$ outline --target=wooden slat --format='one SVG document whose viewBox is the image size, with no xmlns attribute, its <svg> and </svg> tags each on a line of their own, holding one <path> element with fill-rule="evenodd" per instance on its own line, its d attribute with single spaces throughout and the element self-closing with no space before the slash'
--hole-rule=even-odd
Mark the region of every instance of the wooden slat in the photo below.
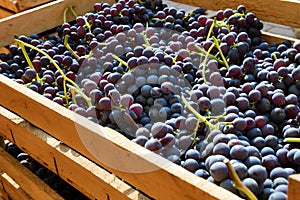
<svg viewBox="0 0 300 200">
<path fill-rule="evenodd" d="M 268 32 L 262 31 L 262 38 L 268 42 L 270 43 L 274 42 L 281 43 L 285 40 L 289 40 L 293 42 L 294 42 L 300 39 L 298 39 L 286 36 L 276 34 Z"/>
<path fill-rule="evenodd" d="M 17 1 L 16 5 L 18 10 L 17 12 L 23 11 L 30 8 L 35 7 L 48 2 L 52 1 L 54 0 L 17 0 Z"/>
<path fill-rule="evenodd" d="M 99 167 L 95 164 L 77 153 L 54 138 L 50 136 L 36 127 L 33 126 L 18 116 L 1 107 L 0 108 L 0 128 L 1 126 L 0 134 L 7 139 L 14 142 L 17 146 L 26 152 L 32 157 L 50 170 L 54 172 L 91 199 L 107 199 L 107 198 L 120 200 L 124 199 L 145 200 L 148 198 L 122 181 L 114 175 Z"/>
<path fill-rule="evenodd" d="M 11 199 L 16 200 L 20 199 L 25 200 L 32 200 L 32 198 L 26 194 L 18 184 L 9 176 L 5 173 L 1 173 L 0 176 L 0 184 L 3 189 L 3 190 L 7 195 L 4 197 L 8 199 L 7 200 Z"/>
<path fill-rule="evenodd" d="M 14 40 L 15 36 L 22 35 L 22 34 L 29 35 L 33 33 L 39 33 L 53 28 L 63 23 L 63 11 L 68 5 L 72 6 L 78 15 L 81 15 L 85 13 L 93 10 L 93 4 L 100 1 L 98 0 L 91 0 L 87 1 L 69 0 L 57 0 L 52 2 L 51 2 L 35 8 L 27 10 L 9 17 L 0 20 L 0 38 L 0 47 L 11 44 Z M 74 18 L 69 11 L 67 20 L 70 21 L 74 19 Z M 111 0 L 104 0 L 107 2 L 112 4 L 115 1 Z"/>
<path fill-rule="evenodd" d="M 14 13 L 8 10 L 4 9 L 1 7 L 0 8 L 0 19 L 5 18 L 14 14 Z"/>
<path fill-rule="evenodd" d="M 52 200 L 57 199 L 57 200 L 62 199 L 60 200 L 64 199 L 61 197 L 45 183 L 28 169 L 22 165 L 14 158 L 7 153 L 4 149 L 0 148 L 0 169 L 8 174 L 12 179 L 16 181 L 20 188 L 22 188 L 26 193 L 27 194 L 34 199 Z"/>
<path fill-rule="evenodd" d="M 2 183 L 1 182 L 0 180 L 0 199 L 3 200 L 8 200 L 9 199 L 9 195 L 8 194 L 5 190 Z M 1 175 L 5 173 L 0 170 L 0 176 L 3 176 Z"/>
<path fill-rule="evenodd" d="M 298 28 L 300 27 L 299 12 L 300 14 L 300 2 L 296 0 L 255 0 L 251 1 L 251 0 L 247 1 L 239 0 L 174 0 L 177 2 L 183 3 L 199 7 L 203 7 L 210 10 L 217 10 L 229 8 L 236 9 L 238 5 L 242 4 L 246 6 L 248 11 L 253 12 L 259 18 L 264 21 L 266 21 Z"/>
<path fill-rule="evenodd" d="M 0 0 L 0 5 L 5 8 L 14 12 L 18 12 L 17 5 L 16 7 L 17 0 Z"/>
<path fill-rule="evenodd" d="M 214 199 L 240 199 L 239 197 L 195 175 L 140 146 L 128 140 L 123 136 L 111 129 L 102 127 L 75 113 L 53 102 L 15 82 L 1 75 L 0 78 L 0 105 L 14 112 L 38 127 L 60 140 L 80 153 L 110 171 L 153 198 L 166 200 L 171 199 L 197 199 L 200 197 L 211 200 Z"/>
<path fill-rule="evenodd" d="M 288 196 L 288 200 L 298 200 L 299 198 L 300 179 L 300 174 L 296 174 L 294 175 L 290 175 L 288 181 L 289 179 L 288 190 L 287 194 Z"/>
</svg>

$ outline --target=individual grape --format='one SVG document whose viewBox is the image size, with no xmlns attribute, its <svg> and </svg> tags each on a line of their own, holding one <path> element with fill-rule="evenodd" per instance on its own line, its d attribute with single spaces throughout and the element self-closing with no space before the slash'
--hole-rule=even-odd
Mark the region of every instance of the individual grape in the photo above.
<svg viewBox="0 0 300 200">
<path fill-rule="evenodd" d="M 262 183 L 267 179 L 268 175 L 266 168 L 260 165 L 254 165 L 250 167 L 248 171 L 250 177 L 254 179 L 258 184 L 261 184 Z"/>
<path fill-rule="evenodd" d="M 278 158 L 274 155 L 267 155 L 263 157 L 262 160 L 262 166 L 263 166 L 269 171 L 273 170 L 274 168 L 278 166 Z"/>
<path fill-rule="evenodd" d="M 245 119 L 241 118 L 235 118 L 233 121 L 233 125 L 236 130 L 241 131 L 245 130 L 247 127 L 247 123 Z"/>
<path fill-rule="evenodd" d="M 230 148 L 227 144 L 223 143 L 219 143 L 215 145 L 213 149 L 213 154 L 216 155 L 224 155 L 225 157 L 229 157 L 230 153 Z"/>
<path fill-rule="evenodd" d="M 244 162 L 245 165 L 249 168 L 252 166 L 257 165 L 261 165 L 262 163 L 261 159 L 260 159 L 255 156 L 249 156 Z"/>
<path fill-rule="evenodd" d="M 232 147 L 230 151 L 230 157 L 233 159 L 245 160 L 248 156 L 249 153 L 248 152 L 247 148 L 241 145 L 236 145 Z"/>
<path fill-rule="evenodd" d="M 222 181 L 226 179 L 228 176 L 228 169 L 226 165 L 222 162 L 215 162 L 215 163 L 211 165 L 210 170 L 209 170 L 211 175 L 214 179 L 214 180 L 218 181 Z"/>
<path fill-rule="evenodd" d="M 276 155 L 280 163 L 280 164 L 284 165 L 288 163 L 289 161 L 287 157 L 287 153 L 290 152 L 286 149 L 282 148 L 280 149 L 278 149 L 276 153 Z"/>
<path fill-rule="evenodd" d="M 280 185 L 288 185 L 288 180 L 287 179 L 282 177 L 277 177 L 279 178 L 275 178 L 273 181 L 273 187 L 275 188 Z"/>
<path fill-rule="evenodd" d="M 293 157 L 293 159 L 295 163 L 295 164 L 300 165 L 300 150 L 296 151 Z"/>
<path fill-rule="evenodd" d="M 161 144 L 165 147 L 170 147 L 174 145 L 175 145 L 175 136 L 173 134 L 169 133 L 167 133 L 164 137 L 160 139 Z"/>
<path fill-rule="evenodd" d="M 287 199 L 287 195 L 285 193 L 277 191 L 275 191 L 269 196 L 269 200 L 286 200 Z"/>
<path fill-rule="evenodd" d="M 167 157 L 168 160 L 178 165 L 181 165 L 181 160 L 179 156 L 175 155 L 171 155 Z"/>
<path fill-rule="evenodd" d="M 155 138 L 156 139 L 152 139 L 152 138 L 148 140 L 147 141 L 145 144 L 145 148 L 151 151 L 155 152 L 156 151 L 160 151 L 158 150 L 162 149 L 162 145 L 159 140 Z"/>
<path fill-rule="evenodd" d="M 286 185 L 280 185 L 275 188 L 275 192 L 281 192 L 287 194 L 288 186 Z"/>
<path fill-rule="evenodd" d="M 246 165 L 240 162 L 238 162 L 233 164 L 232 165 L 233 169 L 235 170 L 239 178 L 242 179 L 246 178 L 248 175 L 248 169 Z"/>
<path fill-rule="evenodd" d="M 199 166 L 198 162 L 195 160 L 191 158 L 190 158 L 186 160 L 185 160 L 182 166 L 183 167 L 189 171 L 193 173 L 197 170 L 198 170 Z"/>
<path fill-rule="evenodd" d="M 148 140 L 148 138 L 144 136 L 137 136 L 136 138 L 132 140 L 134 142 L 138 144 L 143 147 L 144 147 L 146 143 Z"/>
<path fill-rule="evenodd" d="M 246 178 L 242 180 L 242 182 L 253 194 L 258 195 L 260 191 L 258 183 L 252 178 Z M 239 191 L 242 196 L 242 197 L 246 197 L 244 193 L 240 191 Z"/>
<path fill-rule="evenodd" d="M 199 169 L 195 171 L 195 175 L 196 175 L 205 179 L 206 179 L 211 175 L 204 169 Z"/>
<path fill-rule="evenodd" d="M 199 151 L 198 151 L 194 149 L 190 149 L 186 152 L 185 157 L 185 159 L 189 159 L 190 158 L 196 160 L 198 162 L 200 162 L 200 155 Z"/>
</svg>

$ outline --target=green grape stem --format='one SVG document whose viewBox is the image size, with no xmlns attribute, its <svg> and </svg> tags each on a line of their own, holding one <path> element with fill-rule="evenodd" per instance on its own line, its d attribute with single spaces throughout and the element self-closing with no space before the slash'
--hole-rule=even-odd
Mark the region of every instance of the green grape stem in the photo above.
<svg viewBox="0 0 300 200">
<path fill-rule="evenodd" d="M 220 47 L 219 42 L 213 35 L 213 37 L 214 43 L 218 50 L 222 59 L 223 59 L 224 65 L 225 65 L 227 69 L 229 69 L 229 65 Z"/>
<path fill-rule="evenodd" d="M 26 51 L 25 47 L 23 43 L 18 43 L 18 44 L 21 48 L 25 58 L 28 64 L 31 69 L 35 70 L 35 69 L 29 57 L 27 52 Z M 36 75 L 36 80 L 41 83 L 44 81 L 39 77 L 38 73 L 37 72 Z"/>
<path fill-rule="evenodd" d="M 147 47 L 150 47 L 151 46 L 145 34 L 145 31 L 143 31 L 142 34 L 142 36 Z"/>
<path fill-rule="evenodd" d="M 73 50 L 68 43 L 68 40 L 70 36 L 69 35 L 65 35 L 64 38 L 64 45 L 72 54 L 77 60 L 80 58 Z"/>
<path fill-rule="evenodd" d="M 226 165 L 228 169 L 229 173 L 230 176 L 233 181 L 233 186 L 244 193 L 250 200 L 257 200 L 256 196 L 242 183 L 236 172 L 232 166 L 229 160 L 227 159 L 225 160 L 224 161 L 224 162 Z"/>
<path fill-rule="evenodd" d="M 90 106 L 91 108 L 92 104 L 91 99 L 84 94 L 81 90 L 71 85 L 67 84 L 68 87 L 72 89 L 77 93 L 81 95 L 87 103 L 89 108 Z"/>
<path fill-rule="evenodd" d="M 214 47 L 215 45 L 215 44 L 214 42 L 208 50 L 203 63 L 202 76 L 203 79 L 205 84 L 207 83 L 207 81 L 205 75 L 206 67 L 208 59 L 208 56 Z"/>
<path fill-rule="evenodd" d="M 300 138 L 285 138 L 283 141 L 283 142 L 288 143 L 300 143 Z"/>
<path fill-rule="evenodd" d="M 216 16 L 215 18 L 214 16 L 214 20 L 209 30 L 206 40 L 207 41 L 210 39 L 213 29 L 217 22 Z"/>
<path fill-rule="evenodd" d="M 64 80 L 64 84 L 66 80 L 67 81 L 72 84 L 75 89 L 76 87 L 76 91 L 80 91 L 81 96 L 85 99 L 89 99 L 88 98 L 85 94 L 84 95 L 81 91 L 78 85 L 72 80 L 66 76 L 62 70 L 53 59 L 46 53 L 40 49 L 34 46 L 24 42 L 18 39 L 15 39 L 16 43 L 20 45 L 21 47 L 21 48 L 25 46 L 30 48 L 42 54 L 49 59 L 49 60 L 62 76 L 65 81 Z M 67 93 L 64 94 L 64 95 L 66 99 L 68 98 L 67 95 Z M 89 106 L 91 106 L 91 103 L 88 102 Z"/>
<path fill-rule="evenodd" d="M 120 63 L 128 68 L 129 70 L 130 72 L 130 70 L 127 63 L 118 57 L 117 55 L 113 54 L 112 53 L 112 57 Z"/>
<path fill-rule="evenodd" d="M 68 5 L 64 10 L 63 16 L 63 20 L 65 24 L 67 21 L 66 17 L 67 11 L 70 11 L 75 18 L 77 18 L 78 15 L 76 13 L 72 7 L 73 6 Z"/>
<path fill-rule="evenodd" d="M 202 55 L 205 54 L 203 55 L 207 55 L 208 54 L 209 58 L 216 60 L 217 62 L 223 65 L 225 65 L 225 63 L 221 60 L 219 59 L 215 56 L 207 53 L 207 52 L 198 46 L 196 45 L 194 45 L 195 48 L 199 51 L 201 51 L 199 52 L 203 54 L 201 54 L 200 54 L 197 52 L 190 52 L 193 54 L 194 53 L 200 55 Z"/>
<path fill-rule="evenodd" d="M 196 111 L 188 102 L 182 94 L 181 97 L 181 98 L 186 107 L 201 121 L 199 122 L 202 122 L 207 126 L 211 128 L 214 128 L 214 125 L 209 122 L 208 121 L 208 120 Z"/>
</svg>

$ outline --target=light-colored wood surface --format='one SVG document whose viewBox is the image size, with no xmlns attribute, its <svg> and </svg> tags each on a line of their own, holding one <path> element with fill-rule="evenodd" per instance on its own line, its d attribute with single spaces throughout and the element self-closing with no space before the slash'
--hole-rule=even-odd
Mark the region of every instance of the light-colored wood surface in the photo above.
<svg viewBox="0 0 300 200">
<path fill-rule="evenodd" d="M 268 42 L 270 43 L 274 42 L 281 43 L 285 40 L 291 40 L 289 41 L 294 42 L 298 40 L 300 40 L 295 38 L 294 38 L 281 35 L 271 33 L 263 31 L 262 32 L 262 38 Z"/>
<path fill-rule="evenodd" d="M 12 178 L 16 183 L 21 188 L 32 198 L 34 199 L 53 200 L 59 200 L 59 199 L 63 200 L 63 198 L 61 197 L 45 183 L 28 169 L 21 164 L 14 158 L 7 153 L 4 149 L 0 148 L 0 170 L 8 174 L 8 176 Z"/>
<path fill-rule="evenodd" d="M 171 199 L 188 199 L 192 200 L 201 197 L 208 200 L 219 199 L 240 199 L 239 197 L 195 175 L 140 146 L 128 140 L 123 136 L 111 129 L 102 127 L 87 119 L 74 113 L 34 92 L 15 82 L 1 75 L 0 76 L 0 105 L 14 112 L 38 127 L 60 140 L 80 153 L 110 171 L 153 198 L 166 200 Z"/>
<path fill-rule="evenodd" d="M 68 182 L 87 196 L 92 199 L 107 199 L 107 198 L 120 200 L 124 199 L 141 200 L 145 200 L 149 199 L 139 192 L 112 174 L 87 159 L 49 135 L 21 118 L 0 106 L 0 127 L 2 127 L 0 134 L 7 139 L 11 141 L 14 141 L 17 146 L 29 154 L 29 155 Z"/>
<path fill-rule="evenodd" d="M 300 28 L 299 14 L 300 12 L 300 2 L 296 0 L 255 0 L 251 1 L 251 0 L 246 1 L 240 0 L 175 0 L 173 1 L 191 5 L 206 8 L 204 9 L 215 10 L 225 9 L 227 8 L 236 9 L 238 5 L 242 4 L 246 6 L 247 10 L 254 13 L 258 17 L 261 19 L 261 20 L 289 26 L 296 28 Z"/>
<path fill-rule="evenodd" d="M 14 40 L 15 36 L 23 35 L 29 35 L 33 33 L 39 33 L 50 29 L 62 24 L 63 22 L 63 13 L 65 8 L 70 5 L 71 5 L 79 16 L 85 13 L 93 10 L 93 4 L 100 1 L 96 0 L 83 1 L 73 0 L 56 0 L 38 7 L 24 11 L 0 20 L 0 30 L 4 30 L 0 32 L 0 47 L 11 44 Z M 74 18 L 69 11 L 66 19 L 69 21 L 74 19 Z M 115 2 L 112 0 L 106 0 L 106 2 L 111 3 Z"/>
</svg>

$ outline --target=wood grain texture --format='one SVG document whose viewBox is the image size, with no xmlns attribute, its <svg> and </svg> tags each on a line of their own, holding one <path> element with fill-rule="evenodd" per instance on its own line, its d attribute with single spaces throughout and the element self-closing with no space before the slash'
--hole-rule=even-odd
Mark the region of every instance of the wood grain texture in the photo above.
<svg viewBox="0 0 300 200">
<path fill-rule="evenodd" d="M 287 194 L 288 196 L 288 200 L 298 200 L 299 198 L 300 179 L 300 174 L 296 174 L 294 175 L 290 175 L 288 179 L 289 181 L 288 186 L 288 190 Z"/>
<path fill-rule="evenodd" d="M 4 10 L 1 6 L 0 9 L 0 19 L 5 18 L 14 14 L 15 14 L 15 13 L 5 9 Z"/>
<path fill-rule="evenodd" d="M 119 200 L 127 199 L 138 200 L 149 200 L 147 197 L 121 180 L 119 178 L 103 169 L 79 154 L 62 143 L 26 121 L 0 106 L 0 126 L 1 127 L 0 135 L 11 141 L 14 141 L 17 146 L 50 170 L 57 174 L 69 183 L 91 199 L 107 199 L 107 198 Z"/>
<path fill-rule="evenodd" d="M 252 12 L 259 18 L 264 21 L 266 21 L 298 28 L 300 27 L 299 12 L 300 14 L 300 2 L 295 0 L 294 1 L 290 0 L 289 1 L 277 0 L 255 0 L 251 1 L 251 0 L 247 1 L 239 0 L 174 0 L 174 1 L 195 6 L 199 7 L 203 7 L 210 10 L 218 10 L 223 9 L 223 10 L 227 8 L 236 9 L 238 5 L 242 4 L 246 6 L 248 12 Z"/>
<path fill-rule="evenodd" d="M 17 12 L 20 12 L 30 8 L 35 7 L 48 2 L 55 1 L 53 0 L 17 0 L 17 1 L 16 5 L 18 10 Z"/>
<path fill-rule="evenodd" d="M 5 173 L 0 173 L 0 184 L 2 188 L 6 195 L 3 195 L 6 200 L 20 200 L 18 199 L 27 200 L 32 200 L 32 198 L 22 190 L 16 182 L 10 177 Z"/>
<path fill-rule="evenodd" d="M 0 6 L 14 12 L 18 12 L 18 9 L 16 5 L 17 4 L 17 0 L 0 0 Z"/>
<path fill-rule="evenodd" d="M 91 160 L 108 170 L 153 198 L 166 200 L 170 199 L 188 199 L 192 200 L 200 197 L 210 200 L 216 199 L 231 200 L 240 198 L 226 190 L 219 187 L 189 172 L 181 167 L 176 165 L 138 145 L 128 140 L 123 136 L 111 129 L 102 127 L 81 116 L 74 113 L 15 82 L 1 75 L 0 78 L 0 105 L 14 112 L 30 122 L 63 142 Z"/>
<path fill-rule="evenodd" d="M 64 10 L 68 5 L 72 6 L 78 15 L 81 15 L 85 13 L 93 10 L 93 4 L 100 1 L 96 0 L 89 0 L 88 3 L 86 1 L 70 0 L 56 0 L 38 7 L 24 11 L 0 20 L 0 30 L 4 30 L 0 32 L 0 47 L 11 44 L 14 40 L 15 36 L 23 35 L 29 35 L 33 33 L 40 33 L 47 30 L 51 29 L 63 23 L 63 14 Z M 74 19 L 74 17 L 68 11 L 67 20 L 70 21 Z M 114 3 L 114 0 L 105 0 L 109 3 Z"/>
<path fill-rule="evenodd" d="M 14 158 L 5 151 L 4 149 L 0 148 L 0 170 L 8 174 L 8 176 L 12 178 L 21 189 L 32 198 L 35 199 L 52 200 L 56 199 L 59 200 L 63 200 L 63 198 L 61 197 L 45 183 L 28 169 L 22 165 Z"/>
</svg>

